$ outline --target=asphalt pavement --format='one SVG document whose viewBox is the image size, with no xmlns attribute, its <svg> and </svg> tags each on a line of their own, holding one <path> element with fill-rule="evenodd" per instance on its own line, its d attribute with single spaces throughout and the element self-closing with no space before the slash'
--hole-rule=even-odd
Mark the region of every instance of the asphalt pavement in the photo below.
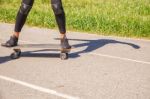
<svg viewBox="0 0 150 99">
<path fill-rule="evenodd" d="M 22 54 L 20 58 L 15 60 L 10 59 L 10 55 L 14 50 L 6 48 L 0 46 L 0 99 L 150 99 L 150 40 L 136 39 L 105 36 L 93 34 L 74 32 L 68 31 L 67 36 L 71 45 L 74 47 L 69 54 L 69 60 L 60 60 L 58 51 L 45 51 L 42 49 L 36 50 L 33 48 L 29 48 L 22 50 Z M 41 28 L 25 26 L 22 31 L 21 36 L 20 34 L 19 44 L 59 44 L 59 32 L 56 30 Z M 0 43 L 4 42 L 9 39 L 11 34 L 13 30 L 14 24 L 0 23 Z"/>
</svg>

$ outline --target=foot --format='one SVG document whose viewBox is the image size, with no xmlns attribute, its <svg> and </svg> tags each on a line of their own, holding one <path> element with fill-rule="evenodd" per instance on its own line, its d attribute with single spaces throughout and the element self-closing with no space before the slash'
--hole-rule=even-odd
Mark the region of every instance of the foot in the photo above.
<svg viewBox="0 0 150 99">
<path fill-rule="evenodd" d="M 70 49 L 71 47 L 68 42 L 68 39 L 66 37 L 62 37 L 64 38 L 61 38 L 61 48 L 66 49 Z"/>
<path fill-rule="evenodd" d="M 12 47 L 17 46 L 18 40 L 19 39 L 15 36 L 11 36 L 10 38 L 6 43 L 2 43 L 1 46 L 8 47 Z"/>
</svg>

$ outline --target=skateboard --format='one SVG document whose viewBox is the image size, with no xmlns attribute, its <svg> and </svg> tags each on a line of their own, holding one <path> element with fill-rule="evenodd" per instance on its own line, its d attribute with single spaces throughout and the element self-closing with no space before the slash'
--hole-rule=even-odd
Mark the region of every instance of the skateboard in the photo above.
<svg viewBox="0 0 150 99">
<path fill-rule="evenodd" d="M 36 49 L 43 49 L 49 51 L 59 51 L 60 53 L 60 58 L 61 60 L 65 60 L 68 59 L 68 54 L 71 50 L 71 48 L 67 49 L 60 48 L 62 47 L 58 44 L 20 44 L 20 45 L 13 47 L 10 48 L 14 50 L 13 51 L 15 52 L 11 53 L 10 58 L 12 59 L 16 59 L 20 58 L 21 54 L 21 49 L 33 48 Z"/>
</svg>

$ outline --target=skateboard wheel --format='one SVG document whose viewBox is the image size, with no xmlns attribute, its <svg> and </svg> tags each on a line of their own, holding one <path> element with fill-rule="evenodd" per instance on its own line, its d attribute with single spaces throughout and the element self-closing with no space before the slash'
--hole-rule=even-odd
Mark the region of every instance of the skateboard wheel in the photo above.
<svg viewBox="0 0 150 99">
<path fill-rule="evenodd" d="M 68 53 L 60 53 L 60 56 L 61 60 L 65 60 L 68 59 Z"/>
<path fill-rule="evenodd" d="M 11 59 L 18 59 L 20 57 L 21 53 L 21 51 L 18 51 L 14 52 L 10 55 Z"/>
</svg>

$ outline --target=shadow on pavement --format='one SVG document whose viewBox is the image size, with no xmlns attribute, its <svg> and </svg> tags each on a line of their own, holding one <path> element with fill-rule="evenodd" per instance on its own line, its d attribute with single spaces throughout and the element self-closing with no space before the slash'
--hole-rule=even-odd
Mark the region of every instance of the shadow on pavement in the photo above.
<svg viewBox="0 0 150 99">
<path fill-rule="evenodd" d="M 58 53 L 53 54 L 55 53 L 33 53 L 34 51 L 30 51 L 30 53 L 28 50 L 27 52 L 23 52 L 21 53 L 21 57 L 29 57 L 42 58 L 42 57 L 47 58 L 59 58 L 60 56 L 60 54 Z M 2 57 L 0 55 L 0 64 L 2 64 L 12 60 L 13 60 L 15 59 L 11 59 L 10 56 L 6 56 Z M 35 51 L 36 52 L 41 52 L 39 51 Z"/>
<path fill-rule="evenodd" d="M 10 61 L 11 61 L 11 60 L 10 56 L 3 56 L 5 57 L 1 56 L 0 57 L 0 64 Z"/>
<path fill-rule="evenodd" d="M 73 47 L 77 48 L 86 46 L 87 48 L 83 50 L 73 53 L 71 53 L 71 58 L 79 57 L 80 55 L 80 54 L 84 53 L 88 53 L 93 51 L 104 46 L 108 44 L 123 44 L 129 46 L 130 46 L 135 49 L 139 49 L 140 47 L 141 46 L 131 43 L 129 43 L 120 41 L 108 39 L 104 39 L 90 40 L 76 39 L 70 39 L 68 40 L 78 41 L 82 41 L 86 43 L 82 43 L 73 45 Z"/>
<path fill-rule="evenodd" d="M 88 47 L 87 48 L 77 52 L 71 53 L 70 53 L 69 57 L 71 58 L 75 58 L 80 57 L 80 54 L 84 53 L 88 53 L 93 51 L 104 46 L 108 44 L 122 44 L 133 47 L 135 49 L 139 49 L 140 47 L 141 46 L 131 43 L 129 43 L 115 40 L 107 39 L 103 39 L 91 40 L 75 39 L 68 39 L 71 40 L 76 41 L 80 41 L 82 42 L 83 40 L 83 43 L 72 45 L 74 48 L 86 47 L 84 46 Z M 21 58 L 22 57 L 39 57 L 39 58 L 43 57 L 46 58 L 44 57 L 48 58 L 52 57 L 55 58 L 59 58 L 59 53 L 54 54 L 50 53 L 35 53 L 33 52 L 47 51 L 45 50 L 37 50 L 35 51 L 30 51 L 22 52 Z M 10 57 L 8 56 L 3 56 L 5 57 L 0 57 L 0 64 L 10 61 L 11 61 Z M 55 39 L 58 40 L 58 38 Z"/>
<path fill-rule="evenodd" d="M 36 52 L 43 52 L 45 50 L 41 51 L 43 50 L 38 50 L 34 51 L 22 52 L 21 57 L 29 57 L 42 58 L 42 57 L 47 58 L 59 58 L 60 57 L 59 53 L 33 53 Z"/>
</svg>

